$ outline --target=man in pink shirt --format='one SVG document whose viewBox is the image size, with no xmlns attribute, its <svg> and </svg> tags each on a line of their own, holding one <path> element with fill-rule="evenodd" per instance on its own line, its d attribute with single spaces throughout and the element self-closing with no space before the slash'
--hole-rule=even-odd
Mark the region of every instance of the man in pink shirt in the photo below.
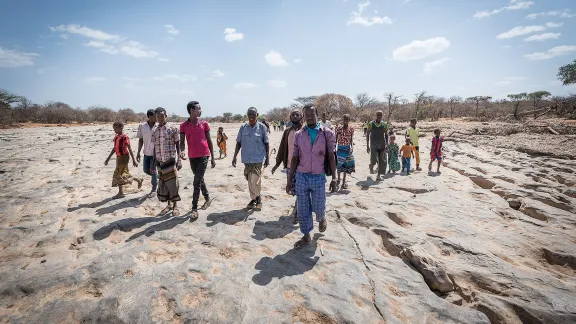
<svg viewBox="0 0 576 324">
<path fill-rule="evenodd" d="M 207 188 L 204 179 L 204 175 L 208 165 L 208 157 L 211 157 L 211 167 L 215 168 L 215 161 L 213 151 L 213 146 L 210 134 L 210 126 L 206 121 L 199 119 L 201 112 L 201 105 L 196 101 L 192 101 L 187 104 L 187 108 L 190 118 L 180 125 L 180 143 L 181 157 L 184 161 L 186 158 L 185 154 L 186 142 L 188 145 L 188 157 L 190 160 L 190 165 L 194 175 L 193 188 L 194 186 L 191 216 L 191 221 L 198 219 L 198 203 L 200 190 L 205 198 L 205 202 L 201 209 L 207 209 L 211 202 Z"/>
<path fill-rule="evenodd" d="M 298 219 L 301 231 L 304 235 L 294 246 L 300 248 L 312 242 L 310 233 L 314 227 L 312 213 L 316 213 L 316 220 L 320 223 L 319 228 L 320 232 L 324 232 L 327 227 L 327 221 L 325 217 L 326 205 L 326 175 L 327 171 L 331 172 L 332 179 L 330 187 L 332 193 L 335 189 L 336 185 L 335 141 L 335 135 L 331 129 L 325 128 L 318 123 L 316 108 L 312 105 L 306 105 L 303 109 L 304 118 L 307 126 L 295 133 L 294 149 L 286 189 L 289 195 L 293 187 L 292 179 L 296 176 L 296 188 Z M 324 167 L 327 158 L 329 162 L 329 170 Z"/>
</svg>

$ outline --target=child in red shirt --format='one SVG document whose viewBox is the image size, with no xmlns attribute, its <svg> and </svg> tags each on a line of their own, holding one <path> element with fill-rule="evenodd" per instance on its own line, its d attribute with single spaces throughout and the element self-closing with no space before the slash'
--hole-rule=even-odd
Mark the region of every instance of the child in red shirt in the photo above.
<svg viewBox="0 0 576 324">
<path fill-rule="evenodd" d="M 120 198 L 124 197 L 123 186 L 132 183 L 132 181 L 137 181 L 139 190 L 141 188 L 143 180 L 142 178 L 134 178 L 129 172 L 128 166 L 130 157 L 131 155 L 134 167 L 138 166 L 131 149 L 129 137 L 125 134 L 123 134 L 123 122 L 116 122 L 112 125 L 116 134 L 114 141 L 114 146 L 104 164 L 107 165 L 114 152 L 116 155 L 116 168 L 113 175 L 112 186 L 119 188 L 119 193 L 113 198 Z"/>
<path fill-rule="evenodd" d="M 440 173 L 440 167 L 443 157 L 443 146 L 442 146 L 444 138 L 443 136 L 440 136 L 441 132 L 439 128 L 434 130 L 435 137 L 432 138 L 432 144 L 430 153 L 431 157 L 431 160 L 429 164 L 429 172 L 431 172 L 434 160 L 437 160 L 437 173 Z"/>
</svg>

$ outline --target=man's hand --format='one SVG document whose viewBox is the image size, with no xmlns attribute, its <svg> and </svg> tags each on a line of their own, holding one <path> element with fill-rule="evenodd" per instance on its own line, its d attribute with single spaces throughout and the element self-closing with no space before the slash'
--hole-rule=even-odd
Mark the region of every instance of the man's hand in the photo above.
<svg viewBox="0 0 576 324">
<path fill-rule="evenodd" d="M 211 158 L 211 168 L 215 168 L 216 164 L 214 158 Z"/>
<path fill-rule="evenodd" d="M 141 156 L 139 152 L 136 157 L 136 161 L 139 163 L 141 159 Z"/>
<path fill-rule="evenodd" d="M 286 192 L 287 194 L 291 194 L 292 188 L 293 190 L 292 185 L 292 181 L 289 180 L 286 186 Z"/>
<path fill-rule="evenodd" d="M 177 161 L 176 166 L 178 171 L 180 171 L 182 169 L 182 165 L 181 161 Z"/>
<path fill-rule="evenodd" d="M 235 156 L 232 161 L 232 166 L 235 168 L 236 167 L 237 159 Z"/>
<path fill-rule="evenodd" d="M 104 163 L 104 165 L 108 165 L 109 161 L 109 159 L 106 159 Z"/>
<path fill-rule="evenodd" d="M 266 158 L 264 164 L 264 168 L 268 167 L 269 165 L 269 158 Z"/>
<path fill-rule="evenodd" d="M 331 181 L 329 189 L 330 191 L 330 193 L 334 193 L 336 191 L 337 183 L 335 179 L 333 178 Z"/>
<path fill-rule="evenodd" d="M 367 148 L 367 152 L 369 155 L 370 151 L 370 148 L 368 146 Z"/>
<path fill-rule="evenodd" d="M 138 167 L 138 163 L 135 161 L 133 161 L 133 165 L 134 167 Z"/>
<path fill-rule="evenodd" d="M 183 152 L 180 153 L 180 157 L 182 160 L 186 160 L 186 154 Z"/>
<path fill-rule="evenodd" d="M 272 174 L 274 174 L 278 167 L 279 166 L 274 166 L 271 171 Z"/>
</svg>

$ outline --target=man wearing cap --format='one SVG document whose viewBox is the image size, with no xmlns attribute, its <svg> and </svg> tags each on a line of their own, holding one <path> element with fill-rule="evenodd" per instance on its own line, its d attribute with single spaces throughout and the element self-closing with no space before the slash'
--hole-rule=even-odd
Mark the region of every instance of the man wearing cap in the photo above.
<svg viewBox="0 0 576 324">
<path fill-rule="evenodd" d="M 181 158 L 185 161 L 186 157 L 185 151 L 187 142 L 188 146 L 188 156 L 191 168 L 194 174 L 192 208 L 190 221 L 192 221 L 198 218 L 198 203 L 200 191 L 202 192 L 205 202 L 201 209 L 207 209 L 211 202 L 207 188 L 204 179 L 204 175 L 208 166 L 208 159 L 211 158 L 211 167 L 215 168 L 215 161 L 213 151 L 213 144 L 210 135 L 210 125 L 204 120 L 198 119 L 201 115 L 201 105 L 196 101 L 192 101 L 187 104 L 187 110 L 190 117 L 180 125 L 180 144 Z"/>
<path fill-rule="evenodd" d="M 256 108 L 250 107 L 247 112 L 248 122 L 241 126 L 236 141 L 237 141 L 234 156 L 232 162 L 232 166 L 236 168 L 237 156 L 242 147 L 241 161 L 245 164 L 244 175 L 248 183 L 251 200 L 247 206 L 248 209 L 262 209 L 261 192 L 261 182 L 263 169 L 269 165 L 269 145 L 268 132 L 267 128 L 264 124 L 257 121 L 258 113 Z"/>
<path fill-rule="evenodd" d="M 141 159 L 141 151 L 143 147 L 144 158 L 143 167 L 145 173 L 151 176 L 151 181 L 152 189 L 148 196 L 149 198 L 153 198 L 156 194 L 157 184 L 157 176 L 156 169 L 152 165 L 154 153 L 154 143 L 152 139 L 152 134 L 156 127 L 156 118 L 154 109 L 149 109 L 147 112 L 147 121 L 139 124 L 136 137 L 139 138 L 138 149 L 136 159 L 139 163 Z"/>
</svg>

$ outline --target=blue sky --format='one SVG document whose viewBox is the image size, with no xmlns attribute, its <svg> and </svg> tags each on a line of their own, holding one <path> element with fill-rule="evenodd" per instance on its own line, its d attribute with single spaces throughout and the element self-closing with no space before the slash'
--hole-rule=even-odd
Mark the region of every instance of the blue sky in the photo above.
<svg viewBox="0 0 576 324">
<path fill-rule="evenodd" d="M 558 96 L 576 91 L 575 87 L 563 87 L 556 79 L 557 68 L 576 59 L 576 0 L 374 0 L 370 1 L 338 0 L 197 0 L 55 1 L 3 0 L 0 15 L 0 88 L 26 96 L 37 103 L 58 99 L 76 107 L 103 105 L 116 109 L 131 108 L 139 112 L 162 105 L 170 112 L 186 116 L 186 102 L 197 99 L 203 106 L 204 115 L 213 116 L 226 112 L 244 112 L 248 106 L 256 106 L 261 111 L 290 104 L 295 97 L 333 92 L 353 96 L 360 92 L 367 92 L 381 99 L 384 92 L 394 92 L 411 100 L 420 89 L 439 96 L 459 95 L 464 96 L 487 95 L 502 99 L 508 93 L 547 90 Z"/>
</svg>

